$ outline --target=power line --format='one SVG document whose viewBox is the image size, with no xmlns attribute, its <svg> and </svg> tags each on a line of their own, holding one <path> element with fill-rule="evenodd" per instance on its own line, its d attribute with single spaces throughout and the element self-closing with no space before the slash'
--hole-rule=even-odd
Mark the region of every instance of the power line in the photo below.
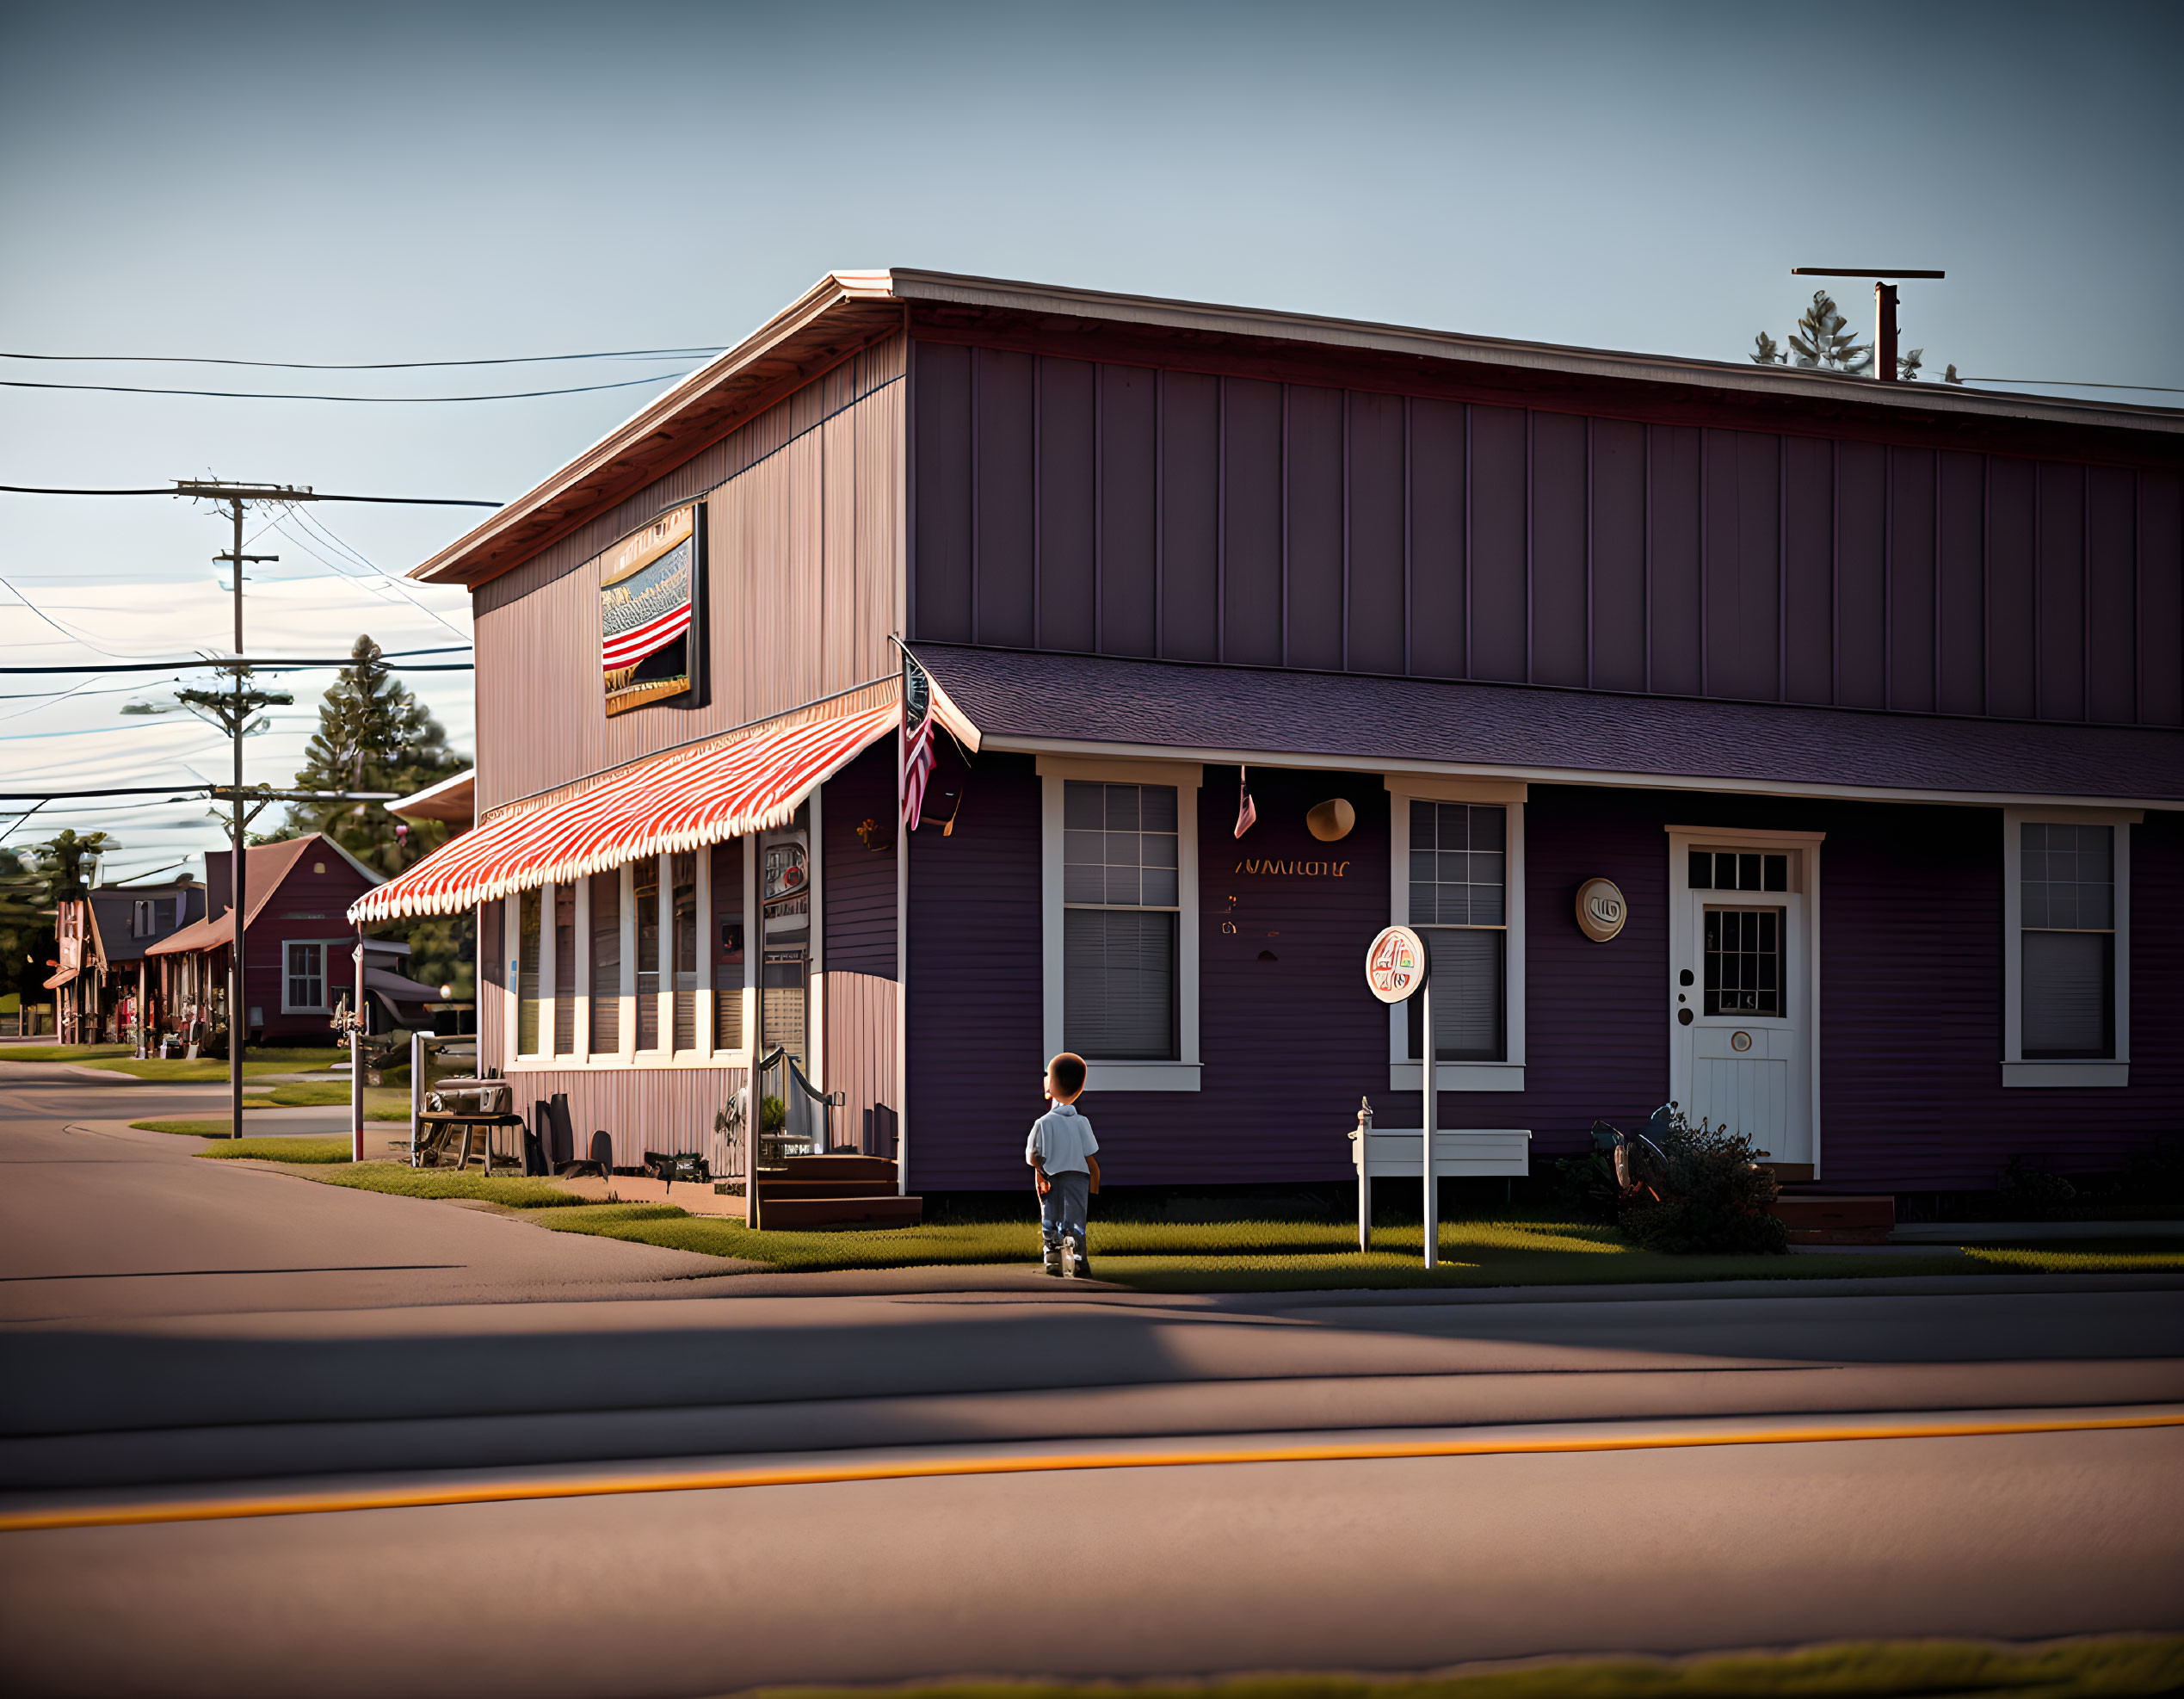
<svg viewBox="0 0 2184 1699">
<path fill-rule="evenodd" d="M 710 345 L 674 348 L 491 358 L 361 363 L 323 362 L 290 362 L 217 357 L 156 355 L 75 355 L 0 351 L 0 358 L 70 363 L 190 363 L 275 369 L 348 371 L 416 369 L 577 361 L 585 360 L 681 357 L 722 352 L 720 346 Z"/>
<path fill-rule="evenodd" d="M 498 509 L 505 504 L 478 499 L 317 494 L 311 499 L 324 502 L 479 507 Z M 188 493 L 172 487 L 134 489 L 95 489 L 0 485 L 0 492 L 69 496 L 102 497 L 178 496 Z M 306 398 L 337 399 L 343 398 Z"/>
<path fill-rule="evenodd" d="M 473 402 L 558 396 L 658 384 L 689 375 L 672 373 L 617 382 L 530 392 L 499 392 L 450 396 L 373 397 L 292 392 L 232 392 L 150 386 L 66 383 L 0 379 L 0 386 L 52 390 L 234 398 L 275 399 L 386 405 L 413 405 Z"/>
<path fill-rule="evenodd" d="M 254 667 L 346 668 L 358 664 L 354 657 L 336 659 L 278 658 L 198 658 L 191 659 L 120 663 L 101 666 L 43 665 L 22 667 L 0 667 L 0 675 L 98 673 L 235 667 L 239 664 Z M 389 658 L 469 652 L 472 646 L 466 644 L 381 652 L 380 659 L 367 664 L 375 666 Z M 471 670 L 471 663 L 405 666 L 393 670 Z"/>
</svg>

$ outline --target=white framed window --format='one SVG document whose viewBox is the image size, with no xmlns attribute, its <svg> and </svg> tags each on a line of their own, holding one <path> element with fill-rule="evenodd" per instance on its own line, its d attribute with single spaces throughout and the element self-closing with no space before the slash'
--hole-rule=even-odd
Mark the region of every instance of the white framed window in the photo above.
<svg viewBox="0 0 2184 1699">
<path fill-rule="evenodd" d="M 1391 923 L 1421 929 L 1432 952 L 1437 1089 L 1443 1091 L 1520 1091 L 1525 1085 L 1525 931 L 1524 808 L 1527 788 L 1522 782 L 1461 780 L 1391 773 L 1384 780 L 1391 799 Z M 1417 1091 L 1422 1085 L 1422 1010 L 1416 999 L 1390 1010 L 1390 1088 Z"/>
<path fill-rule="evenodd" d="M 739 921 L 749 907 L 750 841 L 738 840 L 711 850 L 642 859 L 568 883 L 518 893 L 506 899 L 513 1010 L 506 1060 L 509 1067 L 743 1067 L 749 1062 L 744 987 L 756 984 Z M 733 950 L 719 948 L 708 974 L 706 941 L 715 930 L 713 883 L 722 873 L 742 888 L 720 893 L 717 906 L 732 922 Z"/>
<path fill-rule="evenodd" d="M 326 1010 L 325 944 L 313 942 L 289 942 L 285 948 L 282 1012 L 320 1012 Z"/>
<path fill-rule="evenodd" d="M 2138 812 L 2010 807 L 2003 811 L 2004 957 L 2003 1085 L 2009 1087 L 2124 1087 L 2129 1080 L 2130 828 L 2142 818 Z"/>
<path fill-rule="evenodd" d="M 1073 1049 L 1088 1060 L 1089 1090 L 1193 1091 L 1200 1090 L 1197 802 L 1204 769 L 1197 763 L 1101 761 L 1041 757 L 1038 767 L 1042 786 L 1043 1031 L 1046 1054 Z"/>
</svg>

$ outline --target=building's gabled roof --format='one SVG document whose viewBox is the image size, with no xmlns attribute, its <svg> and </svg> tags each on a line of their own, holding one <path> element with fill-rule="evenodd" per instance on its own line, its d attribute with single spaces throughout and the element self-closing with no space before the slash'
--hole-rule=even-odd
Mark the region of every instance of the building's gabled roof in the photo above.
<svg viewBox="0 0 2184 1699">
<path fill-rule="evenodd" d="M 646 405 L 565 466 L 411 571 L 412 578 L 477 586 L 521 564 L 598 513 L 668 472 L 875 337 L 906 324 L 914 311 L 974 324 L 1005 319 L 1056 327 L 1127 326 L 1161 338 L 1184 360 L 1192 347 L 1313 348 L 1404 360 L 1523 388 L 1576 383 L 1808 408 L 1838 417 L 1852 413 L 1903 426 L 2030 424 L 2147 435 L 2184 448 L 2184 410 L 2014 394 L 1928 382 L 1892 384 L 1830 372 L 1533 343 L 1319 316 L 902 269 L 830 273 L 765 325 Z"/>
<path fill-rule="evenodd" d="M 410 795 L 384 804 L 386 812 L 404 819 L 441 821 L 467 827 L 474 823 L 475 769 L 462 771 Z"/>
<path fill-rule="evenodd" d="M 264 910 L 307 853 L 334 853 L 373 887 L 386 882 L 335 841 L 323 833 L 310 833 L 301 837 L 250 846 L 245 870 L 249 910 L 244 930 L 256 924 Z M 146 955 L 163 955 L 217 948 L 232 941 L 232 906 L 218 916 L 198 921 L 147 948 Z M 207 886 L 217 899 L 220 881 L 208 880 Z"/>
</svg>

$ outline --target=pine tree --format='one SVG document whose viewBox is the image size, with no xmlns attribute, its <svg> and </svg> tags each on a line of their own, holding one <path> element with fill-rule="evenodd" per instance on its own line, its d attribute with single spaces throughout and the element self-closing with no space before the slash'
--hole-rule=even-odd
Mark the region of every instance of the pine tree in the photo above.
<svg viewBox="0 0 2184 1699">
<path fill-rule="evenodd" d="M 1798 367 L 1862 374 L 1871 370 L 1874 353 L 1870 344 L 1859 344 L 1832 297 L 1824 290 L 1816 290 L 1811 305 L 1787 340 Z"/>
<path fill-rule="evenodd" d="M 350 661 L 327 691 L 296 782 L 298 788 L 411 794 L 460 772 L 471 763 L 449 748 L 444 727 L 382 664 L 382 650 L 368 635 L 359 635 Z M 443 822 L 399 822 L 379 803 L 293 802 L 279 837 L 322 831 L 373 872 L 391 878 L 444 843 L 449 829 Z M 453 983 L 460 996 L 470 992 L 472 921 L 469 916 L 417 917 L 400 930 L 413 949 L 409 975 L 431 985 Z"/>
</svg>

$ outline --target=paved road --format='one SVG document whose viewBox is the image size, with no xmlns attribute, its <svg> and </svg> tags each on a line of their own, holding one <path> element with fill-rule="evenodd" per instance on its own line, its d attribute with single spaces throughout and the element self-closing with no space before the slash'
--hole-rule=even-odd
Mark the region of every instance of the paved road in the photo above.
<svg viewBox="0 0 2184 1699">
<path fill-rule="evenodd" d="M 1153 1297 L 1066 1288 L 1008 1270 L 823 1277 L 721 1275 L 719 1263 L 191 1159 L 189 1140 L 114 1131 L 109 1087 L 0 1086 L 0 1511 L 327 1488 L 539 1492 L 571 1475 L 830 1460 L 930 1466 L 1106 1448 L 1260 1446 L 1299 1436 L 1613 1436 L 1886 1415 L 2076 1421 L 2184 1409 L 2184 1282 L 1953 1281 L 1573 1292 Z M 699 1694 L 774 1680 L 891 1678 L 956 1671 L 1145 1675 L 1276 1666 L 1397 1668 L 1564 1649 L 1687 1649 L 1874 1634 L 2045 1634 L 2184 1626 L 2184 1429 L 2166 1428 L 1615 1451 L 939 1475 L 0 1535 L 0 1640 L 19 1688 L 40 1692 Z M 1058 1573 L 1082 1595 L 1067 1616 L 1047 1604 Z"/>
</svg>

